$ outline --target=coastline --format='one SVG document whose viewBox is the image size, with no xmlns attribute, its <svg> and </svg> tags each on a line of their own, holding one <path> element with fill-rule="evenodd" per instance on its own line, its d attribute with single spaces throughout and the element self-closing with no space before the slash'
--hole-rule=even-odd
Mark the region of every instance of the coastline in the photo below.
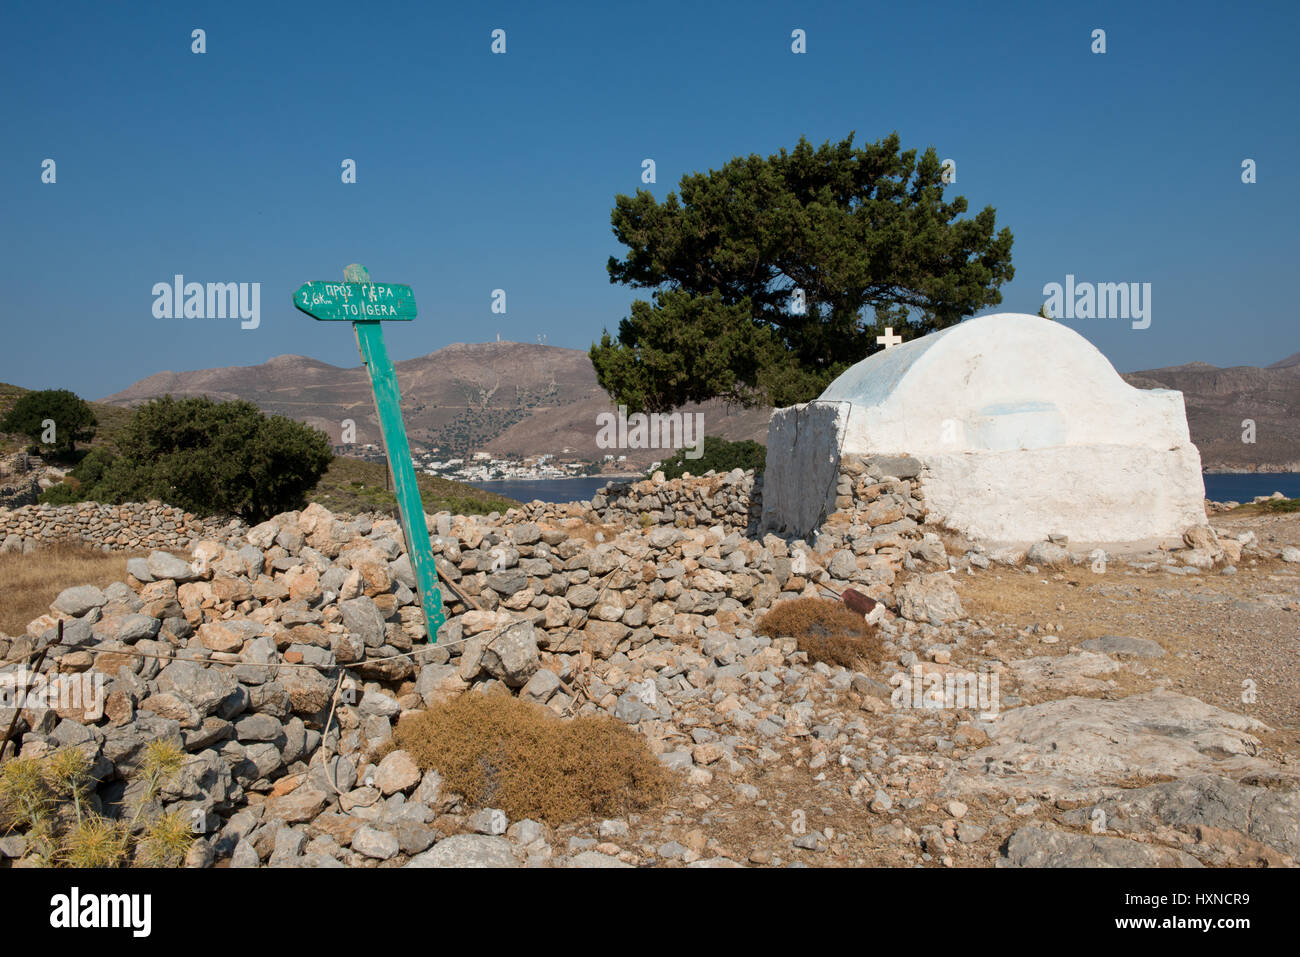
<svg viewBox="0 0 1300 957">
<path fill-rule="evenodd" d="M 511 478 L 474 480 L 476 484 L 514 483 L 560 481 L 570 481 L 582 479 L 606 479 L 610 481 L 640 481 L 646 476 L 642 473 L 629 474 L 625 473 L 612 474 L 600 473 L 602 474 L 571 476 L 527 478 Z M 467 481 L 461 479 L 455 481 Z"/>
<path fill-rule="evenodd" d="M 1281 465 L 1269 464 L 1251 467 L 1203 466 L 1202 470 L 1203 474 L 1217 474 L 1243 475 L 1266 474 L 1300 474 L 1300 461 Z"/>
</svg>

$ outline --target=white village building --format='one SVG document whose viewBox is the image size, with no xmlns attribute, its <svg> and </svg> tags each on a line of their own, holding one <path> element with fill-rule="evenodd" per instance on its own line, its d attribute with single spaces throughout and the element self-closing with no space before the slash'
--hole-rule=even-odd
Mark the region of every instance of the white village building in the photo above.
<svg viewBox="0 0 1300 957">
<path fill-rule="evenodd" d="M 845 454 L 906 456 L 919 462 L 929 520 L 988 542 L 1026 544 L 1059 532 L 1075 542 L 1115 543 L 1178 538 L 1189 526 L 1205 524 L 1204 490 L 1199 452 L 1190 440 L 1182 393 L 1170 390 L 1140 390 L 1126 384 L 1103 355 L 1080 334 L 1057 322 L 1020 313 L 978 317 L 874 354 L 846 371 L 814 402 L 773 411 L 769 425 L 763 499 L 763 526 L 804 537 L 832 510 L 839 459 Z"/>
</svg>

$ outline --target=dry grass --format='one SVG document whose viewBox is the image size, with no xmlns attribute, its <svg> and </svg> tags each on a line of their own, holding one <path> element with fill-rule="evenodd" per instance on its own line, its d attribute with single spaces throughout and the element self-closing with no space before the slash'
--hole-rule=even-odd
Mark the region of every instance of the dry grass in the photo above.
<svg viewBox="0 0 1300 957">
<path fill-rule="evenodd" d="M 102 587 L 125 580 L 127 559 L 149 553 L 120 551 L 107 553 L 76 543 L 48 545 L 29 555 L 13 553 L 0 555 L 0 632 L 12 635 L 24 635 L 28 622 L 49 611 L 49 605 L 63 589 L 77 585 L 90 584 Z"/>
<path fill-rule="evenodd" d="M 381 512 L 396 516 L 396 494 L 388 488 L 385 464 L 340 456 L 336 456 L 315 487 L 307 493 L 306 498 L 338 513 Z M 493 511 L 503 512 L 521 503 L 466 484 L 420 472 L 415 476 L 426 512 L 445 510 L 462 515 L 488 514 Z"/>
<path fill-rule="evenodd" d="M 555 825 L 589 815 L 614 816 L 662 802 L 670 792 L 671 776 L 631 729 L 611 717 L 599 716 L 562 720 L 541 706 L 509 696 L 468 693 L 398 723 L 393 740 L 394 745 L 409 752 L 423 770 L 437 768 L 450 790 L 464 795 L 470 806 L 501 808 L 510 819 L 534 818 Z"/>
<path fill-rule="evenodd" d="M 862 616 L 850 610 L 837 600 L 816 598 L 799 598 L 779 603 L 759 620 L 757 629 L 760 634 L 781 637 L 795 637 L 799 651 L 806 652 L 810 660 L 861 670 L 864 664 L 878 664 L 882 654 L 882 644 L 874 626 L 868 625 Z"/>
</svg>

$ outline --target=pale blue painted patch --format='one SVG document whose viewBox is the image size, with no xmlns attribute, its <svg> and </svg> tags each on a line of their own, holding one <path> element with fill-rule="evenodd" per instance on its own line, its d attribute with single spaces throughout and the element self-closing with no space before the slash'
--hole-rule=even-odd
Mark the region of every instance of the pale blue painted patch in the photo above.
<svg viewBox="0 0 1300 957">
<path fill-rule="evenodd" d="M 1066 434 L 1064 416 L 1053 403 L 1027 401 L 1025 402 L 992 404 L 981 409 L 971 420 L 967 432 L 972 448 L 993 451 L 1042 448 L 1064 444 Z"/>
<path fill-rule="evenodd" d="M 1058 411 L 1055 403 L 1032 401 L 991 404 L 980 409 L 978 414 L 988 416 L 1024 413 L 1051 412 Z"/>
<path fill-rule="evenodd" d="M 960 327 L 960 323 L 944 329 L 878 352 L 850 367 L 828 386 L 819 398 L 826 400 L 849 400 L 858 405 L 867 406 L 880 404 L 892 394 L 916 362 L 947 335 Z"/>
</svg>

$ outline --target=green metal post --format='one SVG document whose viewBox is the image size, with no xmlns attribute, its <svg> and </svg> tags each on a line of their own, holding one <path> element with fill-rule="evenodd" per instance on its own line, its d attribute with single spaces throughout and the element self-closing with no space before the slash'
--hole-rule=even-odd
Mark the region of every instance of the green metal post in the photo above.
<svg viewBox="0 0 1300 957">
<path fill-rule="evenodd" d="M 386 351 L 381 323 L 377 321 L 353 322 L 360 353 L 370 377 L 389 465 L 391 469 L 400 518 L 431 642 L 435 642 L 437 633 L 445 618 L 423 505 L 400 409 L 400 393 L 394 369 Z"/>
</svg>

